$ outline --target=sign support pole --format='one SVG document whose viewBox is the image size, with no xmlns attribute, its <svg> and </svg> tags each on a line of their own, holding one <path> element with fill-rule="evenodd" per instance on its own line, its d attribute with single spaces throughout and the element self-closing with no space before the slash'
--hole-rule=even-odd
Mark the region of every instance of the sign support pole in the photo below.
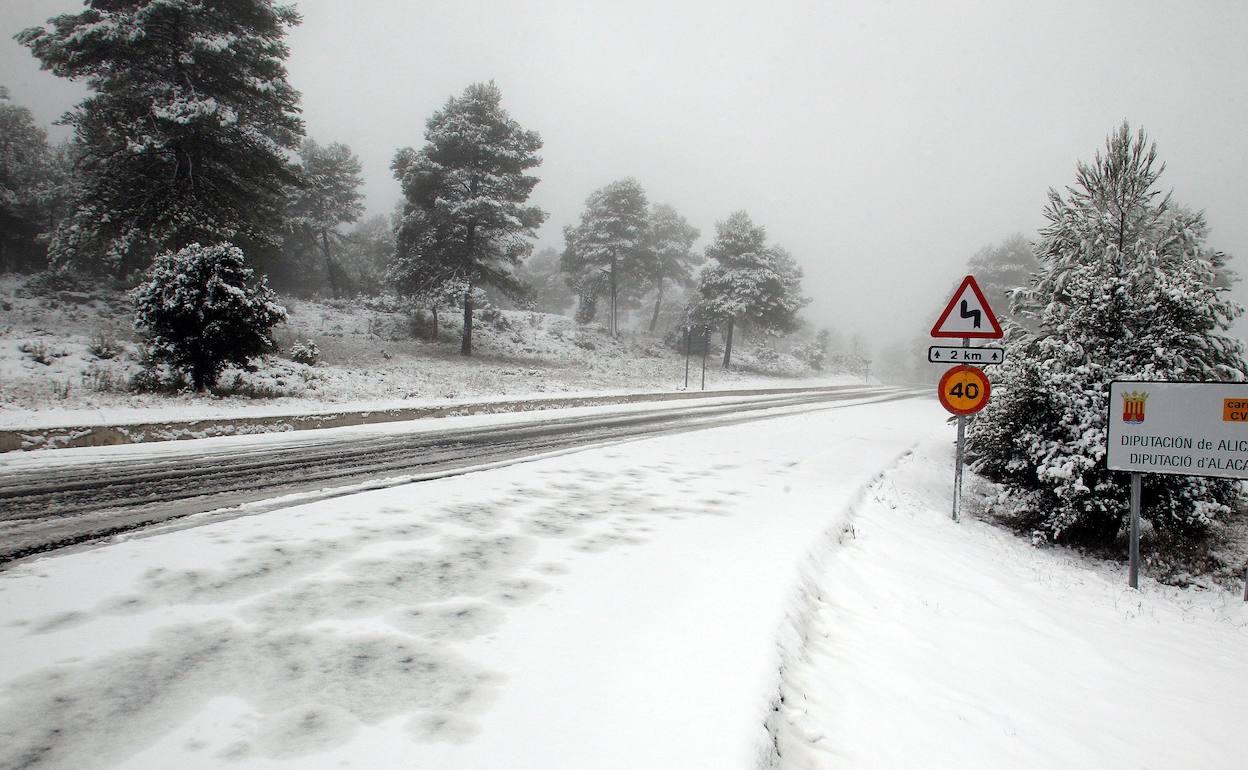
<svg viewBox="0 0 1248 770">
<path fill-rule="evenodd" d="M 687 326 L 685 331 L 686 343 L 686 353 L 684 385 L 684 389 L 687 390 L 688 386 L 690 360 L 691 350 L 691 328 Z"/>
<path fill-rule="evenodd" d="M 1140 556 L 1140 506 L 1142 473 L 1132 471 L 1131 476 L 1130 501 L 1130 535 L 1129 558 L 1129 588 L 1138 589 L 1138 579 Z"/>
<path fill-rule="evenodd" d="M 966 416 L 958 415 L 958 423 L 953 500 L 952 519 L 956 523 L 959 519 L 959 513 L 961 497 L 964 455 L 965 426 Z M 963 338 L 963 348 L 968 348 L 970 344 L 970 338 Z"/>
<path fill-rule="evenodd" d="M 704 391 L 706 382 L 706 363 L 709 344 L 709 326 L 704 326 L 702 364 L 701 390 Z"/>
</svg>

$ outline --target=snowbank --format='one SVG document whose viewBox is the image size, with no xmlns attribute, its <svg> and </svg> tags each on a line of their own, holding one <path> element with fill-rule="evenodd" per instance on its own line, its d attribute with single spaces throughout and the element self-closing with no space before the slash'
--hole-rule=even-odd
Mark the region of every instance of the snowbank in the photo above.
<svg viewBox="0 0 1248 770">
<path fill-rule="evenodd" d="M 784 645 L 783 703 L 769 723 L 778 751 L 773 768 L 927 768 L 1243 768 L 1242 718 L 1248 711 L 1248 608 L 1237 592 L 1182 590 L 1144 579 L 1138 592 L 1127 588 L 1125 567 L 1090 561 L 1063 549 L 1036 549 L 1008 532 L 973 519 L 954 524 L 949 517 L 951 451 L 945 446 L 925 445 L 872 487 L 855 506 L 842 534 L 806 570 L 806 587 L 794 609 Z"/>
</svg>

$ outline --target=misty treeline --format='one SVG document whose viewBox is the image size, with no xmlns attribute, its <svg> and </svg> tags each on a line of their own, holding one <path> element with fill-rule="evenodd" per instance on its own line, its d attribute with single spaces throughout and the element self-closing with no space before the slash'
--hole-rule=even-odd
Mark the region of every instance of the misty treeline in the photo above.
<svg viewBox="0 0 1248 770">
<path fill-rule="evenodd" d="M 393 292 L 432 322 L 429 334 L 436 340 L 441 310 L 462 312 L 461 353 L 471 354 L 473 311 L 493 304 L 573 314 L 580 323 L 602 322 L 609 334 L 619 336 L 623 318 L 645 331 L 701 334 L 714 327 L 722 336 L 725 368 L 730 364 L 734 337 L 746 332 L 763 342 L 800 328 L 801 270 L 743 211 L 727 215 L 704 250 L 694 248 L 700 234 L 672 205 L 650 202 L 636 179 L 615 180 L 590 193 L 577 222 L 564 226 L 564 250 L 531 251 L 547 213 L 530 203 L 543 140 L 511 118 L 494 83 L 472 84 L 428 118 L 422 146 L 398 148 L 390 165 L 403 193 L 392 215 L 363 218 L 361 163 L 349 146 L 306 136 L 297 92 L 286 79 L 286 32 L 301 21 L 294 9 L 264 0 L 212 4 L 185 0 L 118 3 L 90 0 L 81 13 L 62 15 L 16 35 L 49 72 L 86 83 L 91 94 L 62 118 L 74 130 L 71 140 L 53 146 L 27 110 L 0 93 L 0 271 L 46 271 L 58 278 L 108 279 L 130 287 L 144 280 L 157 259 L 197 244 L 235 247 L 273 287 L 301 296 L 317 294 L 340 298 Z M 808 332 L 804 359 L 815 367 L 825 363 L 830 336 Z"/>
</svg>

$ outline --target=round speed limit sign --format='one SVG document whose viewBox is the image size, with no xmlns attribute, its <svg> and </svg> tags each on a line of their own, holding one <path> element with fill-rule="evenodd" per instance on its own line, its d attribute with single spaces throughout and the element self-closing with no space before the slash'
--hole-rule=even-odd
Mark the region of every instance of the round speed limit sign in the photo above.
<svg viewBox="0 0 1248 770">
<path fill-rule="evenodd" d="M 938 394 L 940 402 L 945 409 L 955 415 L 962 416 L 976 413 L 986 406 L 991 392 L 991 387 L 986 375 L 980 368 L 960 364 L 948 370 L 941 378 L 938 387 Z"/>
</svg>

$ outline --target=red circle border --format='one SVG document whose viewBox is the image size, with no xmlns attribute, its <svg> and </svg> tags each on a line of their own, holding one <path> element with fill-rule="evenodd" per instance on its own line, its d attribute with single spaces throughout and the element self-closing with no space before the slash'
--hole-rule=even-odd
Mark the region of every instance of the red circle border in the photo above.
<svg viewBox="0 0 1248 770">
<path fill-rule="evenodd" d="M 967 416 L 978 412 L 985 408 L 991 395 L 991 384 L 985 372 L 977 367 L 962 364 L 951 368 L 942 375 L 938 385 L 938 397 L 942 406 L 949 412 L 958 416 Z M 945 393 L 945 386 L 949 379 L 954 375 L 968 370 L 976 372 L 983 385 L 983 398 L 976 407 L 966 410 L 958 409 L 948 402 Z"/>
</svg>

